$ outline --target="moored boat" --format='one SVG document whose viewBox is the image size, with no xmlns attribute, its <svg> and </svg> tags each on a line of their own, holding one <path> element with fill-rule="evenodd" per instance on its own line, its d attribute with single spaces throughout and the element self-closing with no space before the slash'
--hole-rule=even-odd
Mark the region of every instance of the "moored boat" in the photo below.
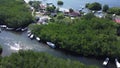
<svg viewBox="0 0 120 68">
<path fill-rule="evenodd" d="M 109 60 L 109 58 L 106 58 L 104 62 L 103 63 L 104 67 L 105 66 L 108 64 Z"/>
<path fill-rule="evenodd" d="M 50 46 L 52 48 L 56 48 L 55 44 L 54 44 L 51 42 L 46 42 L 48 46 Z"/>
<path fill-rule="evenodd" d="M 27 33 L 31 33 L 30 29 L 29 31 L 28 29 Z"/>
<path fill-rule="evenodd" d="M 25 31 L 29 28 L 25 27 L 27 28 L 22 28 L 21 31 Z"/>
<path fill-rule="evenodd" d="M 27 36 L 30 37 L 31 35 L 31 33 L 28 33 Z"/>
<path fill-rule="evenodd" d="M 35 40 L 40 41 L 40 38 L 38 37 L 35 38 L 37 39 Z"/>
<path fill-rule="evenodd" d="M 31 34 L 30 37 L 30 39 L 33 39 L 34 38 L 34 34 Z"/>
<path fill-rule="evenodd" d="M 8 26 L 4 25 L 0 25 L 1 28 L 6 28 Z"/>
<path fill-rule="evenodd" d="M 6 27 L 6 30 L 14 30 L 14 28 L 12 28 Z"/>
<path fill-rule="evenodd" d="M 117 59 L 115 59 L 116 67 L 119 68 L 120 68 L 120 64 Z"/>
</svg>

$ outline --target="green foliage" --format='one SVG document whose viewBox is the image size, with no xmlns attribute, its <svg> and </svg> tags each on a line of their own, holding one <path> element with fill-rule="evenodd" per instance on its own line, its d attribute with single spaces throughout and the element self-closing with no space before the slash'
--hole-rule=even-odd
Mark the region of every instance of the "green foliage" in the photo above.
<svg viewBox="0 0 120 68">
<path fill-rule="evenodd" d="M 108 12 L 106 11 L 110 8 L 109 7 L 108 5 L 104 5 L 103 7 L 103 11 L 106 12 Z"/>
<path fill-rule="evenodd" d="M 46 25 L 32 26 L 38 28 L 37 30 L 35 29 L 33 29 L 33 33 L 41 38 L 41 40 L 48 41 L 50 41 L 54 43 L 59 47 L 67 50 L 75 52 L 79 54 L 81 54 L 85 56 L 100 56 L 105 57 L 103 56 L 116 57 L 120 57 L 120 51 L 119 53 L 120 45 L 118 38 L 117 40 L 116 31 L 117 25 L 113 22 L 109 20 L 92 17 L 91 19 L 87 18 L 77 19 L 73 20 L 69 20 L 66 18 L 65 18 L 61 20 L 60 19 L 58 20 L 55 19 L 55 21 Z"/>
<path fill-rule="evenodd" d="M 54 57 L 46 53 L 43 53 L 42 51 L 42 53 L 30 51 L 19 51 L 18 53 L 14 53 L 10 56 L 1 58 L 0 64 L 0 68 L 99 68 L 95 66 L 86 66 L 83 64 L 77 61 L 73 61 L 72 59 L 72 61 L 68 59 L 67 60 Z"/>
<path fill-rule="evenodd" d="M 90 4 L 91 3 L 86 3 L 85 7 L 88 8 L 88 7 Z"/>
<path fill-rule="evenodd" d="M 48 5 L 46 9 L 46 11 L 50 12 L 54 12 L 56 8 L 53 4 L 52 6 L 50 5 L 51 6 Z"/>
<path fill-rule="evenodd" d="M 112 7 L 114 8 L 110 8 L 107 12 L 110 14 L 113 14 L 120 15 L 120 8 L 116 7 Z"/>
<path fill-rule="evenodd" d="M 69 10 L 70 13 L 74 12 L 74 11 L 71 7 Z"/>
<path fill-rule="evenodd" d="M 97 2 L 96 2 L 89 4 L 90 3 L 86 4 L 86 6 L 87 8 L 91 10 L 96 10 L 97 11 L 101 10 L 101 4 Z"/>
<path fill-rule="evenodd" d="M 31 23 L 33 20 L 31 19 L 33 19 L 30 12 L 26 6 L 26 3 L 25 5 L 23 0 L 16 1 L 18 0 L 1 0 L 0 3 L 0 24 L 4 24 L 10 27 L 16 28 L 20 27 L 24 27 Z"/>
<path fill-rule="evenodd" d="M 60 13 L 60 14 L 57 15 L 57 19 L 64 19 L 64 15 Z"/>
<path fill-rule="evenodd" d="M 39 10 L 40 8 L 41 1 L 29 1 L 29 3 L 33 8 L 34 6 L 35 10 Z"/>
<path fill-rule="evenodd" d="M 59 0 L 57 2 L 58 5 L 63 5 L 63 1 Z"/>
<path fill-rule="evenodd" d="M 88 20 L 90 20 L 95 17 L 93 13 L 89 13 L 85 15 L 81 18 Z"/>
</svg>

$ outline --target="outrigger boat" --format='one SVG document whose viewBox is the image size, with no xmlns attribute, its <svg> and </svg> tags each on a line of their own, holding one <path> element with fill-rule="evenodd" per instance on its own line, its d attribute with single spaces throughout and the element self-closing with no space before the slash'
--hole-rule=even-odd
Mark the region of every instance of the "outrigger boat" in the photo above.
<svg viewBox="0 0 120 68">
<path fill-rule="evenodd" d="M 120 64 L 117 59 L 115 59 L 116 67 L 119 68 L 120 68 Z"/>
<path fill-rule="evenodd" d="M 35 38 L 37 39 L 35 40 L 40 41 L 40 38 L 38 37 Z"/>
<path fill-rule="evenodd" d="M 108 64 L 109 60 L 109 58 L 106 58 L 104 62 L 103 63 L 104 67 L 105 66 Z"/>
<path fill-rule="evenodd" d="M 52 48 L 56 48 L 55 44 L 54 44 L 51 42 L 47 42 L 47 45 L 51 47 Z"/>
</svg>

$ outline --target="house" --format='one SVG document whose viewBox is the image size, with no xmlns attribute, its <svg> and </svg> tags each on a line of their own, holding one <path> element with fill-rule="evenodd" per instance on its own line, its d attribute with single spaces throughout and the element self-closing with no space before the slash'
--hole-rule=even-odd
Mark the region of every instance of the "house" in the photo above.
<svg viewBox="0 0 120 68">
<path fill-rule="evenodd" d="M 115 18 L 115 22 L 120 24 L 120 18 Z"/>
<path fill-rule="evenodd" d="M 59 11 L 65 13 L 69 13 L 69 9 L 63 8 L 59 8 Z"/>
<path fill-rule="evenodd" d="M 74 11 L 68 14 L 70 15 L 68 16 L 72 17 L 76 17 L 80 16 L 80 13 L 76 11 Z"/>
<path fill-rule="evenodd" d="M 44 4 L 40 4 L 40 8 L 41 10 L 45 10 L 47 6 Z"/>
</svg>

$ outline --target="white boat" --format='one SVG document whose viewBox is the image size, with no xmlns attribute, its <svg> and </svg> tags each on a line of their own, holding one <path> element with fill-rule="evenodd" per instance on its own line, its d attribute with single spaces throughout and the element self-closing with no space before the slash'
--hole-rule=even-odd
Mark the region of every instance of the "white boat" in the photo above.
<svg viewBox="0 0 120 68">
<path fill-rule="evenodd" d="M 8 26 L 4 25 L 1 25 L 0 27 L 2 28 L 6 28 Z"/>
<path fill-rule="evenodd" d="M 115 59 L 116 67 L 119 68 L 120 68 L 120 64 L 117 59 Z"/>
<path fill-rule="evenodd" d="M 21 31 L 24 31 L 28 29 L 27 26 L 26 28 L 22 28 Z"/>
<path fill-rule="evenodd" d="M 31 35 L 31 33 L 27 33 L 29 34 L 26 36 L 30 37 Z"/>
<path fill-rule="evenodd" d="M 30 29 L 29 31 L 28 29 L 27 33 L 31 33 Z"/>
<path fill-rule="evenodd" d="M 37 39 L 35 40 L 40 41 L 40 38 L 38 37 L 35 38 Z"/>
<path fill-rule="evenodd" d="M 48 46 L 50 46 L 52 48 L 56 48 L 55 44 L 54 44 L 51 42 L 47 42 Z"/>
<path fill-rule="evenodd" d="M 14 28 L 12 28 L 6 27 L 6 30 L 14 30 Z"/>
<path fill-rule="evenodd" d="M 30 36 L 30 39 L 33 39 L 34 35 L 32 33 Z"/>
<path fill-rule="evenodd" d="M 106 58 L 104 62 L 103 63 L 104 67 L 105 66 L 108 64 L 109 60 L 109 58 Z"/>
</svg>

